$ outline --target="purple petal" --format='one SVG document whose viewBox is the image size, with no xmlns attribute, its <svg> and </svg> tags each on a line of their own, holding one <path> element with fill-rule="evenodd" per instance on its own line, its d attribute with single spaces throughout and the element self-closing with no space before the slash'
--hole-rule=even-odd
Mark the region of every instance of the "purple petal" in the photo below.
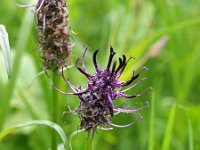
<svg viewBox="0 0 200 150">
<path fill-rule="evenodd" d="M 136 113 L 144 109 L 149 107 L 149 103 L 147 102 L 146 102 L 143 107 L 133 110 L 130 110 L 118 108 L 113 108 L 114 111 L 125 113 Z"/>
<path fill-rule="evenodd" d="M 152 90 L 152 87 L 150 87 L 148 88 L 141 93 L 140 94 L 132 95 L 127 95 L 121 92 L 116 95 L 119 97 L 132 98 L 139 97 L 148 92 Z"/>
<path fill-rule="evenodd" d="M 109 69 L 113 58 L 115 54 L 115 53 L 113 49 L 111 45 L 110 47 L 110 54 L 107 66 L 107 69 Z"/>
<path fill-rule="evenodd" d="M 147 79 L 145 78 L 142 79 L 137 82 L 137 83 L 126 89 L 120 92 L 124 92 L 123 93 L 129 90 L 134 88 L 139 85 L 139 83 Z"/>
<path fill-rule="evenodd" d="M 130 126 L 134 124 L 138 121 L 142 119 L 143 118 L 140 114 L 134 121 L 129 124 L 125 125 L 117 125 L 110 122 L 108 122 L 108 124 L 114 127 L 121 128 L 125 128 Z"/>
<path fill-rule="evenodd" d="M 98 66 L 97 63 L 96 58 L 98 51 L 98 49 L 94 52 L 93 57 L 93 62 L 96 70 L 98 70 Z"/>
<path fill-rule="evenodd" d="M 139 77 L 141 73 L 149 69 L 145 68 L 144 66 L 141 71 L 135 75 L 133 74 L 132 78 L 128 81 L 122 84 L 122 86 L 126 86 L 132 83 L 135 79 Z"/>
</svg>

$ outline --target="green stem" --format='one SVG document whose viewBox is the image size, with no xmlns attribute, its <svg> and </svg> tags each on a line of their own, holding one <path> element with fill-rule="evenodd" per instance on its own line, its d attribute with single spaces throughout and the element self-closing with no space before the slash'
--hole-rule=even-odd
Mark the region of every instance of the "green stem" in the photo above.
<svg viewBox="0 0 200 150">
<path fill-rule="evenodd" d="M 92 149 L 93 139 L 93 133 L 94 133 L 93 129 L 90 129 L 88 132 L 87 146 L 87 150 L 92 150 L 93 148 Z"/>
<path fill-rule="evenodd" d="M 58 115 L 59 111 L 58 113 L 59 102 L 58 93 L 57 91 L 53 89 L 52 92 L 52 120 L 54 123 L 58 123 Z M 57 150 L 57 143 L 58 143 L 57 139 L 57 135 L 55 131 L 52 131 L 52 150 Z M 59 83 L 59 75 L 55 72 L 53 72 L 53 82 L 56 87 L 58 87 Z"/>
</svg>

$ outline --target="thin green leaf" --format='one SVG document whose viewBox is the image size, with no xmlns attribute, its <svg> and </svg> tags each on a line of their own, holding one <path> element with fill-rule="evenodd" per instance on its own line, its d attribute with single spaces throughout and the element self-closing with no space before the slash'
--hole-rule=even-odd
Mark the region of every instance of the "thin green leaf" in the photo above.
<svg viewBox="0 0 200 150">
<path fill-rule="evenodd" d="M 6 67 L 8 77 L 10 80 L 12 70 L 10 69 L 12 68 L 11 65 L 11 57 L 10 50 L 9 41 L 8 34 L 5 28 L 5 26 L 0 24 L 0 48 L 3 50 L 3 54 Z"/>
<path fill-rule="evenodd" d="M 155 118 L 154 120 L 155 116 L 155 95 L 152 91 L 151 100 L 151 107 L 150 111 L 151 109 L 150 116 L 150 125 L 149 138 L 149 142 L 148 149 L 150 150 L 154 150 L 154 145 L 155 139 L 154 141 L 155 135 L 154 126 L 155 122 Z"/>
<path fill-rule="evenodd" d="M 191 120 L 189 118 L 188 121 L 188 126 L 189 140 L 189 150 L 194 150 L 193 136 L 193 132 Z"/>
<path fill-rule="evenodd" d="M 51 128 L 55 130 L 60 136 L 62 140 L 64 145 L 68 144 L 67 143 L 67 139 L 64 132 L 61 127 L 57 124 L 54 123 L 50 121 L 44 120 L 35 120 L 31 121 L 25 122 L 21 124 L 18 124 L 18 125 L 5 129 L 4 131 L 0 132 L 0 139 L 1 141 L 4 137 L 12 132 L 13 132 L 18 129 L 21 128 L 29 126 L 40 125 L 46 126 Z"/>
<path fill-rule="evenodd" d="M 171 109 L 169 115 L 167 123 L 167 128 L 166 126 L 165 134 L 162 146 L 162 150 L 168 150 L 170 146 L 171 136 L 172 135 L 172 131 L 174 123 L 175 115 L 176 105 L 174 104 Z"/>
</svg>

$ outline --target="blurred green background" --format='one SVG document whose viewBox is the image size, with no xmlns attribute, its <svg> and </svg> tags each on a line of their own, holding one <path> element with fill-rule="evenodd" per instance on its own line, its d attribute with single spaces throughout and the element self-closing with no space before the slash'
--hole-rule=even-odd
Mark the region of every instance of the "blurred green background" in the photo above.
<svg viewBox="0 0 200 150">
<path fill-rule="evenodd" d="M 137 73 L 143 65 L 150 70 L 141 75 L 149 79 L 143 83 L 136 89 L 129 92 L 137 94 L 149 86 L 153 86 L 153 91 L 138 98 L 125 100 L 118 100 L 117 105 L 124 101 L 128 105 L 135 104 L 133 108 L 137 108 L 143 105 L 146 101 L 150 101 L 150 108 L 146 109 L 141 112 L 144 118 L 131 127 L 120 129 L 114 129 L 110 131 L 103 131 L 99 130 L 95 133 L 94 140 L 94 150 L 130 150 L 134 149 L 145 150 L 169 150 L 187 150 L 200 149 L 200 121 L 199 117 L 200 111 L 200 103 L 199 99 L 200 89 L 200 69 L 199 65 L 200 53 L 200 0 L 194 0 L 96 0 L 69 0 L 67 6 L 69 14 L 71 32 L 71 41 L 74 45 L 72 54 L 70 60 L 73 65 L 77 57 L 81 56 L 86 46 L 90 47 L 86 56 L 86 66 L 89 73 L 94 73 L 94 68 L 92 62 L 92 54 L 95 49 L 99 48 L 100 52 L 98 56 L 98 63 L 103 69 L 107 61 L 110 43 L 117 52 L 117 56 L 124 54 L 128 56 L 135 56 L 136 59 L 129 64 L 121 80 L 125 80 L 131 77 L 133 68 Z M 0 50 L 0 124 L 1 130 L 26 121 L 39 119 L 46 120 L 51 120 L 51 96 L 52 88 L 47 85 L 53 81 L 45 75 L 37 75 L 42 71 L 40 61 L 39 50 L 37 40 L 37 32 L 33 18 L 32 8 L 29 9 L 16 6 L 15 1 L 1 0 L 0 9 L 0 24 L 4 24 L 9 35 L 13 67 L 13 72 L 12 79 L 8 81 L 6 73 L 2 52 Z M 0 150 L 44 150 L 49 148 L 51 144 L 51 131 L 44 127 L 26 127 L 5 137 L 0 144 Z M 66 96 L 59 94 L 59 103 L 60 113 L 59 122 L 68 136 L 79 128 L 79 119 L 71 114 L 61 114 L 66 110 L 68 105 L 72 108 L 75 108 L 79 101 L 75 96 Z M 81 85 L 85 87 L 87 79 L 72 66 L 65 74 L 74 85 Z M 75 150 L 84 150 L 87 138 L 87 133 L 80 133 L 73 138 L 72 145 Z M 125 114 L 113 117 L 113 122 L 120 124 L 126 124 L 131 122 L 137 115 Z M 69 87 L 61 80 L 59 89 L 70 91 Z M 17 2 L 23 4 L 27 4 L 32 2 L 22 0 Z"/>
</svg>

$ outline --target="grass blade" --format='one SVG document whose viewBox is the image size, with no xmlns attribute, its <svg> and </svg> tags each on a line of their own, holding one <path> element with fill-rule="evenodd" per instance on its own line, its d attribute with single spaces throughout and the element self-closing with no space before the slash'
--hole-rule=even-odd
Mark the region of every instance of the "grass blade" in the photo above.
<svg viewBox="0 0 200 150">
<path fill-rule="evenodd" d="M 169 115 L 167 123 L 167 125 L 164 138 L 162 146 L 162 150 L 168 150 L 170 146 L 170 142 L 172 133 L 172 131 L 174 123 L 175 115 L 176 105 L 174 104 L 171 109 Z"/>
<path fill-rule="evenodd" d="M 154 121 L 155 116 L 155 95 L 152 91 L 151 102 L 151 107 L 150 111 L 151 109 L 150 116 L 150 126 L 149 137 L 149 141 L 148 150 L 154 150 L 154 140 L 155 136 L 154 131 L 155 133 L 154 128 L 155 119 Z"/>
<path fill-rule="evenodd" d="M 189 138 L 189 150 L 194 150 L 193 136 L 193 132 L 191 120 L 189 118 L 188 121 L 188 130 L 189 134 L 188 132 Z"/>
<path fill-rule="evenodd" d="M 3 54 L 6 68 L 8 77 L 8 79 L 10 79 L 12 70 L 11 63 L 11 59 L 10 48 L 8 34 L 4 26 L 0 24 L 0 47 L 3 51 Z"/>
<path fill-rule="evenodd" d="M 7 135 L 17 130 L 17 129 L 29 126 L 40 125 L 46 126 L 51 128 L 55 130 L 60 136 L 60 137 L 62 140 L 65 146 L 66 146 L 67 142 L 67 139 L 64 132 L 60 126 L 59 125 L 49 121 L 45 120 L 33 120 L 35 121 L 31 121 L 25 122 L 21 124 L 19 124 L 15 126 L 8 128 L 1 132 L 0 133 L 0 140 L 1 140 Z"/>
</svg>

